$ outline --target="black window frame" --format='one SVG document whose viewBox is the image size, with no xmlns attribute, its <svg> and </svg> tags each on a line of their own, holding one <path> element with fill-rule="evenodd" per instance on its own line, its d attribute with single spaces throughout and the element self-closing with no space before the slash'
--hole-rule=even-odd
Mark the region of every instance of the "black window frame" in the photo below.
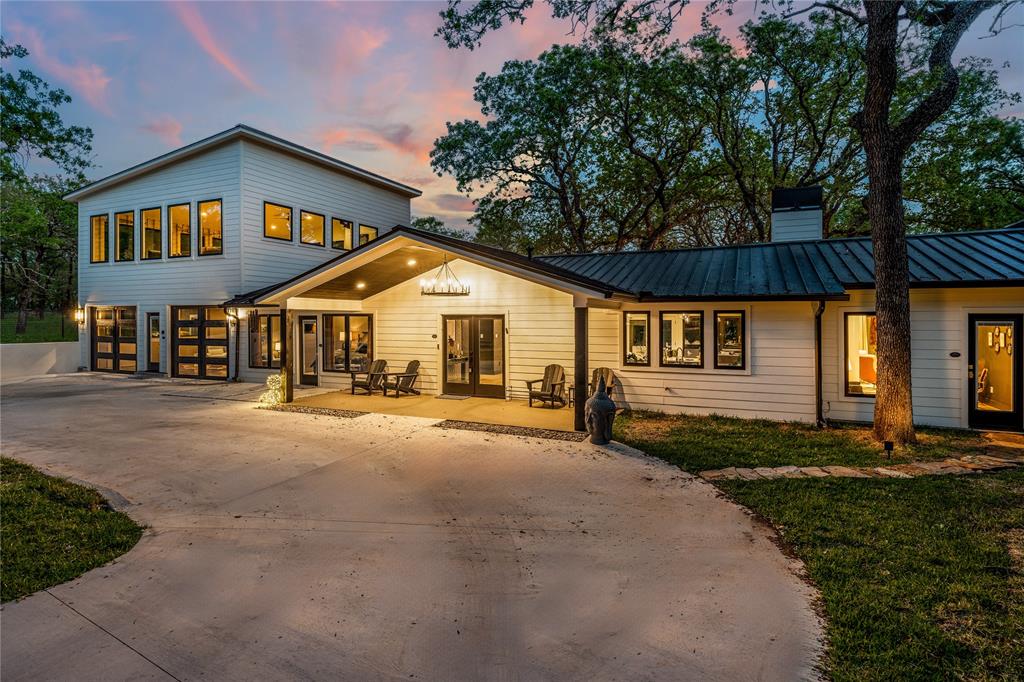
<svg viewBox="0 0 1024 682">
<path fill-rule="evenodd" d="M 167 220 L 167 259 L 191 258 L 194 250 L 192 224 L 191 220 L 192 216 L 192 202 L 179 202 L 181 203 L 169 204 L 166 206 Z M 171 213 L 172 209 L 185 206 L 188 210 L 188 239 L 189 251 L 187 254 L 177 255 L 173 255 L 172 242 L 172 234 Z"/>
<path fill-rule="evenodd" d="M 326 248 L 327 236 L 327 218 L 326 214 L 300 209 L 299 224 L 299 243 L 308 246 L 313 246 L 321 248 Z M 304 241 L 303 232 L 303 215 L 305 214 L 318 217 L 322 220 L 321 239 L 320 243 Z"/>
<path fill-rule="evenodd" d="M 746 310 L 740 309 L 730 309 L 728 310 L 714 310 L 712 318 L 713 322 L 714 344 L 714 369 L 718 370 L 735 371 L 745 371 L 747 368 L 747 346 L 748 342 L 747 335 Z M 741 341 L 740 345 L 741 353 L 740 357 L 741 361 L 738 366 L 728 365 L 721 365 L 719 362 L 719 344 L 718 321 L 719 315 L 728 315 L 738 314 L 740 317 L 740 331 Z"/>
<path fill-rule="evenodd" d="M 196 245 L 197 257 L 220 256 L 224 256 L 224 219 L 223 198 L 210 198 L 196 201 L 197 233 L 197 243 Z M 216 202 L 219 206 L 220 220 L 220 239 L 221 241 L 219 251 L 203 253 L 203 226 L 202 205 Z"/>
<path fill-rule="evenodd" d="M 350 251 L 354 248 L 353 241 L 353 235 L 356 228 L 354 221 L 348 220 L 334 216 L 331 216 L 331 248 L 337 250 L 346 252 Z M 348 225 L 349 235 L 349 241 L 350 245 L 348 247 L 342 246 L 335 246 L 334 233 L 334 221 Z"/>
<path fill-rule="evenodd" d="M 157 206 L 147 208 L 139 209 L 139 247 L 140 261 L 156 261 L 163 260 L 163 211 L 161 206 Z M 160 249 L 159 255 L 152 257 L 145 257 L 145 237 L 146 229 L 143 216 L 147 211 L 158 211 L 158 228 L 159 237 L 157 241 Z"/>
<path fill-rule="evenodd" d="M 361 246 L 365 243 L 369 243 L 379 238 L 380 229 L 369 224 L 359 223 L 359 227 L 358 232 L 354 235 L 353 244 L 353 248 Z M 364 227 L 374 231 L 374 236 L 365 242 L 362 241 L 362 231 Z"/>
<path fill-rule="evenodd" d="M 90 264 L 97 263 L 106 263 L 110 262 L 110 229 L 111 225 L 110 214 L 108 213 L 89 215 L 90 243 Z M 97 218 L 104 218 L 106 221 L 104 232 L 104 239 L 103 260 L 94 260 L 93 256 L 95 252 L 95 233 L 93 227 L 93 220 Z"/>
<path fill-rule="evenodd" d="M 265 200 L 263 202 L 262 230 L 263 238 L 281 242 L 294 243 L 294 207 Z M 267 234 L 267 209 L 268 205 L 289 210 L 289 238 L 271 236 Z"/>
<path fill-rule="evenodd" d="M 649 367 L 651 364 L 651 314 L 649 310 L 647 311 L 623 311 L 623 338 L 622 363 L 624 367 Z M 629 336 L 629 326 L 628 315 L 643 315 L 646 319 L 646 327 L 647 331 L 646 338 L 647 353 L 646 354 L 646 362 L 632 362 L 628 361 L 629 348 L 631 347 Z"/>
<path fill-rule="evenodd" d="M 350 330 L 350 317 L 366 317 L 369 323 L 368 364 L 372 363 L 375 355 L 374 348 L 375 340 L 374 317 L 373 313 L 351 312 L 343 313 L 323 313 L 321 317 L 323 351 L 321 364 L 324 372 L 345 373 L 351 372 L 350 346 L 348 342 Z M 328 366 L 328 357 L 333 350 L 333 346 L 328 344 L 327 340 L 334 331 L 333 320 L 328 325 L 328 319 L 337 317 L 343 317 L 345 321 L 344 329 L 345 341 L 345 369 L 339 369 Z"/>
<path fill-rule="evenodd" d="M 658 358 L 660 367 L 675 368 L 702 369 L 705 367 L 705 336 L 704 329 L 705 321 L 704 317 L 705 313 L 703 310 L 663 310 L 659 312 L 659 331 Z M 700 348 L 700 360 L 698 364 L 667 363 L 663 361 L 663 356 L 664 340 L 663 336 L 664 324 L 664 319 L 666 315 L 698 315 L 700 318 L 700 324 L 699 328 L 700 332 L 699 342 Z M 683 343 L 685 349 L 685 328 Z"/>
<path fill-rule="evenodd" d="M 113 254 L 115 263 L 123 262 L 124 263 L 136 261 L 135 253 L 136 237 L 136 211 L 133 209 L 127 210 L 117 211 L 113 213 L 113 222 L 114 244 Z M 132 246 L 131 258 L 120 258 L 120 232 L 118 222 L 118 217 L 125 215 L 132 215 L 132 228 L 131 232 Z"/>
<path fill-rule="evenodd" d="M 875 400 L 878 394 L 851 393 L 849 383 L 849 332 L 848 321 L 850 316 L 875 316 L 877 325 L 877 313 L 873 311 L 852 311 L 844 312 L 843 321 L 843 354 L 842 377 L 844 396 L 854 398 L 870 400 Z"/>
<path fill-rule="evenodd" d="M 250 369 L 267 370 L 281 369 L 281 359 L 273 360 L 272 355 L 271 341 L 273 338 L 273 326 L 278 329 L 278 338 L 281 339 L 281 316 L 279 312 L 268 313 L 256 312 L 250 314 L 247 318 L 249 342 L 249 352 L 248 365 Z M 259 335 L 259 320 L 262 316 L 268 319 L 266 353 L 263 359 L 267 364 L 259 365 L 253 364 L 253 337 Z"/>
</svg>

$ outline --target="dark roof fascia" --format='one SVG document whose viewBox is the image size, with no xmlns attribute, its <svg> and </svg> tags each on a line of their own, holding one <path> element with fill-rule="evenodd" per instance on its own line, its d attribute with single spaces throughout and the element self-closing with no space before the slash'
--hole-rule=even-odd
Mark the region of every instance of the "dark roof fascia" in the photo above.
<svg viewBox="0 0 1024 682">
<path fill-rule="evenodd" d="M 734 294 L 730 295 L 712 295 L 677 297 L 673 296 L 639 296 L 638 303 L 685 302 L 712 302 L 723 301 L 776 302 L 823 301 L 845 301 L 850 299 L 849 294 L 807 294 L 751 296 Z"/>
<path fill-rule="evenodd" d="M 1016 287 L 1024 287 L 1024 279 L 1008 279 L 1006 280 L 981 280 L 959 281 L 934 281 L 910 282 L 909 289 L 954 289 Z M 844 285 L 847 290 L 875 290 L 876 286 L 872 283 L 857 283 Z"/>
</svg>

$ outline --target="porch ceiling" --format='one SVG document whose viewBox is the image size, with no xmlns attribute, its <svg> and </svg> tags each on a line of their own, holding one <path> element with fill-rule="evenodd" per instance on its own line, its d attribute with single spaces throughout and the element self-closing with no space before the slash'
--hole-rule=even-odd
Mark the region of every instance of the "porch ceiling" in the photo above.
<svg viewBox="0 0 1024 682">
<path fill-rule="evenodd" d="M 302 297 L 331 299 L 360 300 L 382 292 L 400 283 L 437 269 L 443 262 L 445 252 L 424 246 L 408 245 L 397 249 L 303 293 Z"/>
</svg>

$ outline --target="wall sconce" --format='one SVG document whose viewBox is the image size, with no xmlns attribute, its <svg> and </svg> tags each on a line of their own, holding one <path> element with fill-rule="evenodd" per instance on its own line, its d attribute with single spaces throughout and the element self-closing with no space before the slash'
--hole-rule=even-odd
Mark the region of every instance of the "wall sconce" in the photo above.
<svg viewBox="0 0 1024 682">
<path fill-rule="evenodd" d="M 78 306 L 73 312 L 73 317 L 74 321 L 80 325 L 84 325 L 86 318 L 86 313 L 84 307 Z"/>
</svg>

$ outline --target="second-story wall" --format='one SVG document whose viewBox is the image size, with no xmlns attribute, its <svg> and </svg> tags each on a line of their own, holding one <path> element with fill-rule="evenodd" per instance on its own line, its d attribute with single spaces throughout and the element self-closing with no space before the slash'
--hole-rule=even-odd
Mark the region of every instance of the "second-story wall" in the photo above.
<svg viewBox="0 0 1024 682">
<path fill-rule="evenodd" d="M 378 228 L 381 234 L 398 224 L 408 224 L 410 220 L 410 201 L 408 197 L 294 157 L 288 154 L 254 142 L 242 141 L 242 211 L 244 267 L 241 291 L 248 291 L 282 281 L 345 252 L 331 248 L 331 218 L 335 217 L 352 222 L 356 231 L 361 223 Z M 292 211 L 293 236 L 291 243 L 264 237 L 263 228 L 264 201 L 291 207 Z M 324 215 L 327 234 L 325 247 L 299 243 L 300 214 L 302 210 Z"/>
</svg>

